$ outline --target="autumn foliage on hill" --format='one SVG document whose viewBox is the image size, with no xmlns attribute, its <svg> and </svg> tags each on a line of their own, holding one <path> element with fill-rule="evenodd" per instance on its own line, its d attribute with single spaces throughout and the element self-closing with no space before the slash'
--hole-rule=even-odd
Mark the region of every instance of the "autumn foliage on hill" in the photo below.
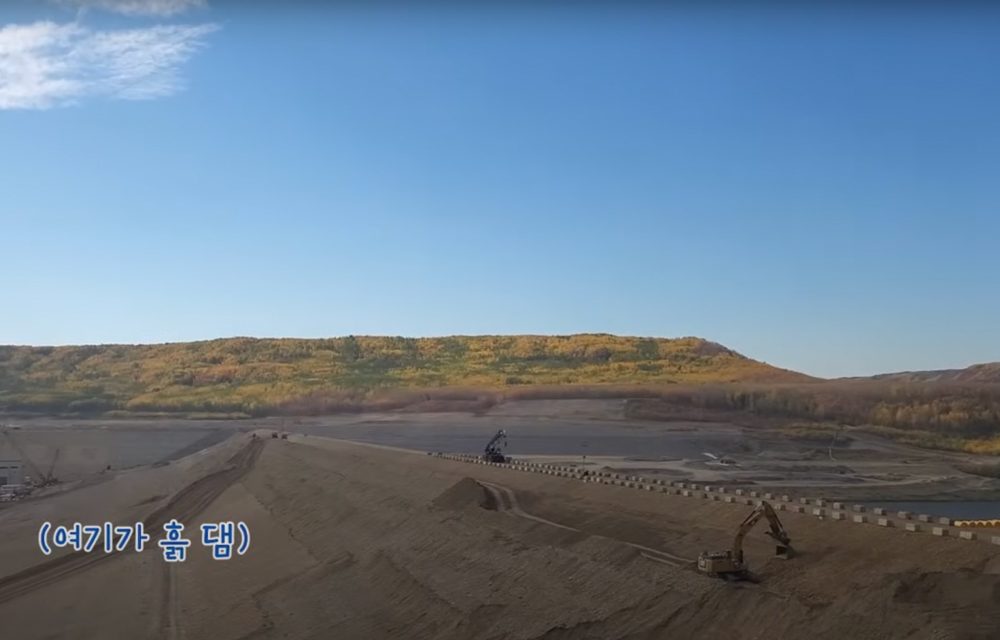
<svg viewBox="0 0 1000 640">
<path fill-rule="evenodd" d="M 809 380 L 806 376 L 754 361 L 715 343 L 696 338 L 667 339 L 624 337 L 600 334 L 564 336 L 459 336 L 436 338 L 373 337 L 358 336 L 316 340 L 238 338 L 178 344 L 47 347 L 0 347 L 0 410 L 92 414 L 110 411 L 157 412 L 225 412 L 258 415 L 299 409 L 310 412 L 372 406 L 395 406 L 420 396 L 386 390 L 439 389 L 455 387 L 493 391 L 535 385 L 581 385 L 749 382 L 787 382 Z"/>
</svg>

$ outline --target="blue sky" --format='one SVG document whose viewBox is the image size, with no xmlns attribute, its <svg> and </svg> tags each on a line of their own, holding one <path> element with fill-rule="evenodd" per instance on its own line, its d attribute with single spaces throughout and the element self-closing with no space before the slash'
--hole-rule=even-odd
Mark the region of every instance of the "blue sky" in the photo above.
<svg viewBox="0 0 1000 640">
<path fill-rule="evenodd" d="M 178 341 L 236 335 L 313 337 L 352 334 L 594 333 L 706 337 L 768 362 L 826 377 L 1000 361 L 1000 24 L 1000 13 L 978 3 L 944 9 L 798 9 L 753 3 L 710 10 L 648 3 L 466 6 L 435 2 L 410 10 L 390 5 L 208 0 L 12 0 L 0 12 L 0 224 L 4 267 L 0 272 L 0 343 L 41 344 Z"/>
</svg>

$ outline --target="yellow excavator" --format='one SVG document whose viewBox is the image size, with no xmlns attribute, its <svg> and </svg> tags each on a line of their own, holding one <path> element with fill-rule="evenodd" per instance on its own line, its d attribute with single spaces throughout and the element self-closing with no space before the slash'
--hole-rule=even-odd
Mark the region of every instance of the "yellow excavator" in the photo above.
<svg viewBox="0 0 1000 640">
<path fill-rule="evenodd" d="M 743 539 L 763 516 L 768 520 L 770 527 L 765 533 L 777 541 L 775 557 L 786 559 L 792 556 L 791 540 L 781 523 L 773 507 L 766 501 L 762 501 L 743 521 L 738 529 L 732 549 L 723 551 L 701 553 L 698 559 L 698 569 L 702 572 L 729 580 L 743 580 L 752 578 L 743 554 Z"/>
</svg>

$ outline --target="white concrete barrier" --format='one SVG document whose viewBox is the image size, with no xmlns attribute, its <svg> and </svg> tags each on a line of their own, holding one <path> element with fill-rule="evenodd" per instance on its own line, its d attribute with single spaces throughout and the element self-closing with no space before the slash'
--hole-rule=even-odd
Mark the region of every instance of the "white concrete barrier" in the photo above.
<svg viewBox="0 0 1000 640">
<path fill-rule="evenodd" d="M 879 507 L 875 507 L 872 509 L 872 513 L 879 516 L 883 516 L 886 515 L 886 510 L 883 508 Z"/>
<path fill-rule="evenodd" d="M 973 540 L 977 539 L 977 535 L 976 532 L 970 531 L 960 531 L 958 536 L 962 539 Z"/>
<path fill-rule="evenodd" d="M 853 516 L 853 522 L 856 523 L 866 523 L 868 518 L 864 515 L 859 514 Z"/>
<path fill-rule="evenodd" d="M 904 526 L 906 531 L 913 532 L 920 532 L 920 525 L 916 523 L 911 522 L 907 522 Z"/>
<path fill-rule="evenodd" d="M 939 517 L 937 521 L 940 524 L 948 526 L 951 526 L 953 522 L 951 518 L 945 517 Z"/>
<path fill-rule="evenodd" d="M 866 507 L 865 505 L 857 504 L 853 504 L 852 507 L 852 511 L 858 513 L 862 513 L 866 512 Z"/>
<path fill-rule="evenodd" d="M 912 515 L 910 512 L 906 511 L 898 511 L 896 516 L 900 519 L 905 520 L 910 520 Z"/>
<path fill-rule="evenodd" d="M 932 527 L 932 535 L 938 536 L 945 537 L 949 535 L 949 529 L 942 527 Z"/>
<path fill-rule="evenodd" d="M 921 514 L 917 516 L 918 521 L 925 523 L 929 523 L 933 520 L 932 516 L 925 514 Z"/>
<path fill-rule="evenodd" d="M 835 511 L 831 513 L 831 518 L 834 520 L 844 520 L 846 516 L 844 512 L 842 511 Z"/>
<path fill-rule="evenodd" d="M 1000 536 L 992 536 L 990 540 L 991 544 L 998 545 L 1000 545 Z"/>
<path fill-rule="evenodd" d="M 825 517 L 826 514 L 825 509 L 821 508 L 814 508 L 812 511 L 812 515 L 817 516 L 815 517 L 821 518 Z"/>
<path fill-rule="evenodd" d="M 878 518 L 877 522 L 878 526 L 887 527 L 893 527 L 893 521 L 887 518 L 881 517 L 883 518 Z"/>
</svg>

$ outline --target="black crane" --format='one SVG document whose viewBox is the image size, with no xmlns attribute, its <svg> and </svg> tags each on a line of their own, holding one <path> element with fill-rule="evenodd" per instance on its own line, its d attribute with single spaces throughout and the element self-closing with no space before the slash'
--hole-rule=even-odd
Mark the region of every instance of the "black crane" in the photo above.
<svg viewBox="0 0 1000 640">
<path fill-rule="evenodd" d="M 482 458 L 489 462 L 495 462 L 504 463 L 509 462 L 509 458 L 503 454 L 503 448 L 507 443 L 507 435 L 505 430 L 499 429 L 486 446 Z"/>
</svg>

